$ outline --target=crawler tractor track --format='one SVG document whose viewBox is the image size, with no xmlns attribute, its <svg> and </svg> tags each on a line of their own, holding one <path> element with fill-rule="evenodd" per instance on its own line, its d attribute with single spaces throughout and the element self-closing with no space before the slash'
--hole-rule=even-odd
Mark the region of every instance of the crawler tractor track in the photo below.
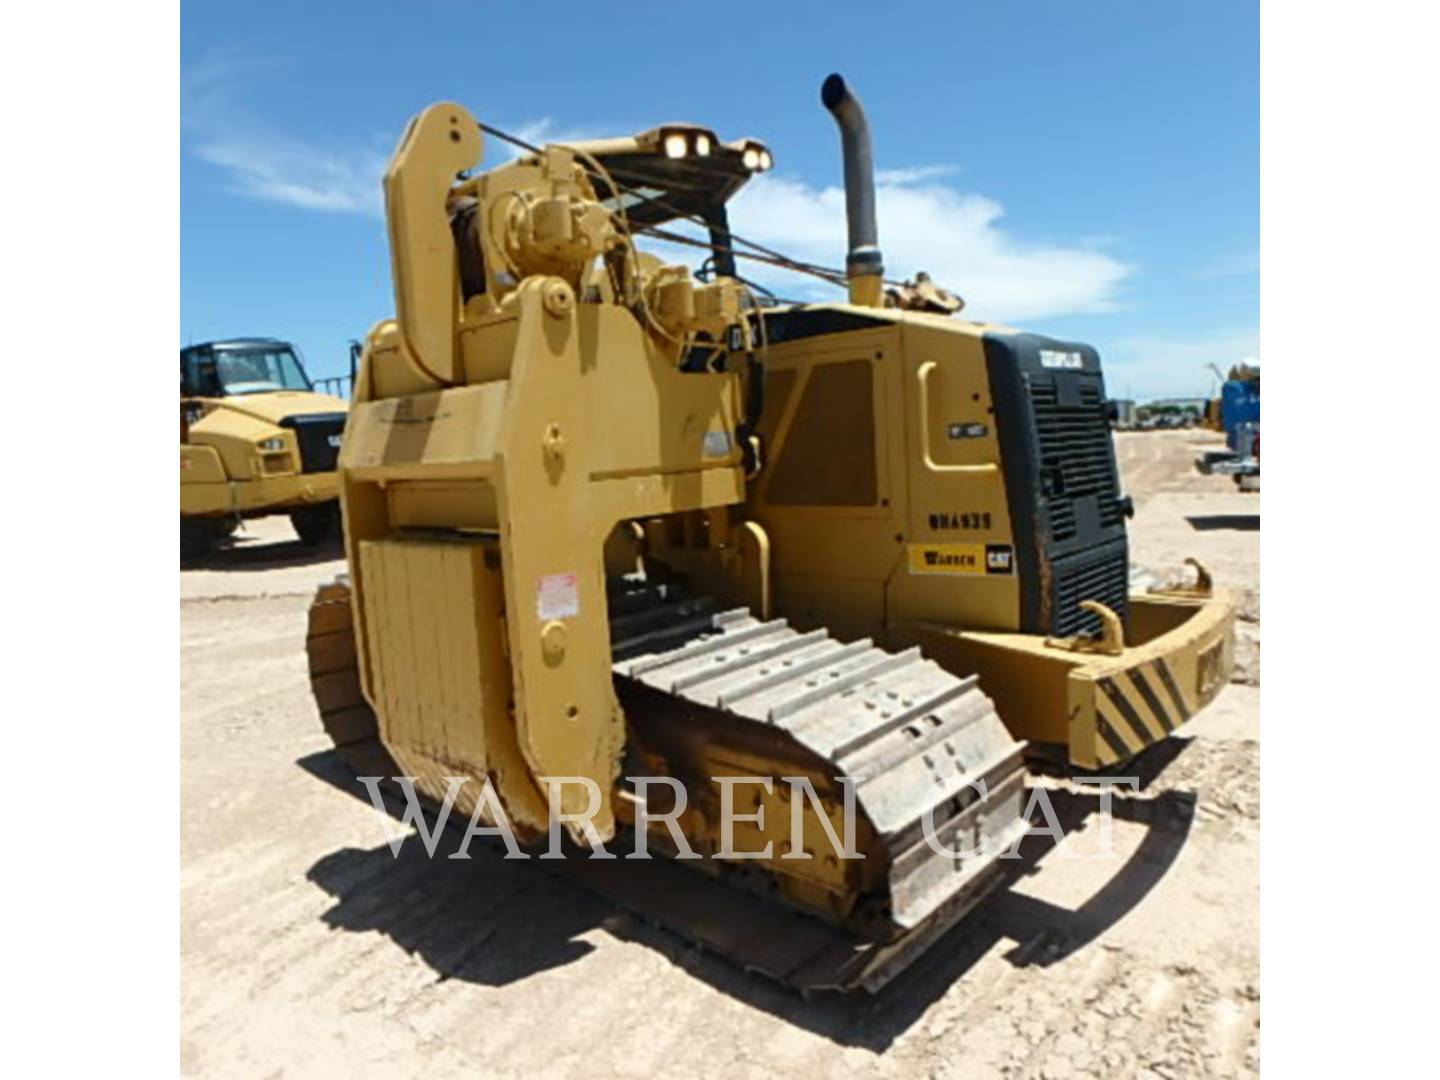
<svg viewBox="0 0 1440 1080">
<path fill-rule="evenodd" d="M 880 989 L 1002 882 L 1002 863 L 996 859 L 1025 830 L 1023 746 L 1011 738 L 974 679 L 958 679 L 912 649 L 892 654 L 864 640 L 842 644 L 823 630 L 797 631 L 782 619 L 766 620 L 666 586 L 625 580 L 611 583 L 610 606 L 616 688 L 631 725 L 631 748 L 693 773 L 725 760 L 775 762 L 774 774 L 850 779 L 867 841 L 864 891 L 842 910 L 818 913 L 787 896 L 782 875 L 709 857 L 691 862 L 708 876 L 669 860 L 591 860 L 582 854 L 548 866 L 649 921 L 804 993 L 826 990 Z M 327 731 L 356 775 L 394 775 L 398 772 L 378 738 L 375 717 L 359 690 L 347 584 L 323 586 L 311 610 L 308 646 L 313 688 Z M 927 816 L 939 845 L 984 852 L 957 860 L 936 850 L 925 836 Z M 610 846 L 618 853 L 634 842 L 625 836 Z"/>
</svg>

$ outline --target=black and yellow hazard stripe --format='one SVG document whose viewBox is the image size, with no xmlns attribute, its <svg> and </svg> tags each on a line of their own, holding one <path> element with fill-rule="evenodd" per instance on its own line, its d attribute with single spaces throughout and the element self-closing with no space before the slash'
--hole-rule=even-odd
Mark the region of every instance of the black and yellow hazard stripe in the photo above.
<svg viewBox="0 0 1440 1080">
<path fill-rule="evenodd" d="M 1164 688 L 1178 715 L 1183 718 L 1181 722 L 1190 718 L 1194 714 L 1181 692 L 1165 660 L 1162 658 L 1152 662 L 1151 667 L 1155 669 L 1158 676 L 1158 680 Z"/>
<path fill-rule="evenodd" d="M 1114 727 L 1107 719 L 1097 697 L 1095 704 L 1095 724 L 1102 745 L 1096 746 L 1096 765 L 1102 767 L 1130 758 L 1134 753 L 1126 744 Z"/>
<path fill-rule="evenodd" d="M 1095 709 L 1096 726 L 1101 745 L 1096 745 L 1099 764 L 1106 765 L 1131 758 L 1153 743 L 1164 739 L 1191 716 L 1191 711 L 1164 659 L 1157 659 L 1099 680 L 1096 684 Z"/>
</svg>

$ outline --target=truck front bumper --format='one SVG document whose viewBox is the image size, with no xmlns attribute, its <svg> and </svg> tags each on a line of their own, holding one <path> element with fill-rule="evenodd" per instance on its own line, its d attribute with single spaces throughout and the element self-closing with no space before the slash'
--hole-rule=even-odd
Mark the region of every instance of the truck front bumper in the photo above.
<svg viewBox="0 0 1440 1080">
<path fill-rule="evenodd" d="M 339 493 L 338 472 L 294 474 L 241 481 L 181 484 L 181 516 L 226 516 L 257 517 L 336 499 Z"/>
</svg>

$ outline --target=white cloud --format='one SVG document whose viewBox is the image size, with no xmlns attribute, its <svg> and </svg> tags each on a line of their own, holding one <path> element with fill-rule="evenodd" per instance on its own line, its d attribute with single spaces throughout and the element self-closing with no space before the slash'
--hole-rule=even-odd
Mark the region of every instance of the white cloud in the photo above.
<svg viewBox="0 0 1440 1080">
<path fill-rule="evenodd" d="M 879 171 L 877 197 L 881 245 L 890 277 L 909 277 L 921 269 L 966 299 L 968 317 L 1017 322 L 1049 316 L 1112 311 L 1119 307 L 1119 290 L 1133 268 L 1086 242 L 1042 243 L 1022 241 L 1002 228 L 1003 206 L 986 196 L 961 192 L 940 182 L 954 166 L 931 165 Z M 294 137 L 255 118 L 235 97 L 236 76 L 267 61 L 226 53 L 210 57 L 185 71 L 182 126 L 192 154 L 223 171 L 235 194 L 316 211 L 383 216 L 380 179 L 394 142 L 378 134 L 361 147 Z M 816 188 L 788 176 L 765 175 L 745 187 L 732 205 L 731 223 L 740 234 L 806 262 L 842 267 L 846 248 L 844 194 L 839 187 Z M 837 290 L 812 278 L 749 262 L 745 274 L 788 295 L 810 298 L 837 296 Z M 522 125 L 515 133 L 529 143 L 560 142 L 596 137 L 598 131 L 558 130 L 548 118 Z M 487 140 L 486 160 L 495 164 L 514 158 L 516 149 L 493 137 Z M 666 245 L 665 257 L 692 260 L 696 252 Z"/>
<path fill-rule="evenodd" d="M 583 128 L 559 128 L 551 118 L 546 117 L 535 121 L 527 122 L 509 133 L 524 142 L 537 146 L 555 143 L 574 143 L 604 137 L 605 132 Z M 496 163 L 515 159 L 526 151 L 487 134 L 485 156 L 488 161 Z"/>
<path fill-rule="evenodd" d="M 1119 289 L 1133 268 L 1111 256 L 1080 244 L 1034 243 L 1018 239 L 1000 225 L 1005 209 L 995 200 L 930 181 L 941 173 L 931 169 L 881 172 L 877 177 L 877 211 L 880 241 L 889 277 L 910 277 L 920 269 L 967 300 L 966 316 L 993 321 L 1021 321 L 1057 315 L 1113 311 L 1119 306 Z M 759 176 L 732 203 L 730 221 L 739 234 L 805 261 L 838 268 L 843 265 L 846 244 L 844 192 L 840 187 L 816 188 L 786 176 Z M 813 280 L 759 264 L 747 264 L 746 274 L 767 285 L 814 297 Z M 823 295 L 835 295 L 820 284 Z"/>
<path fill-rule="evenodd" d="M 933 165 L 876 170 L 876 179 L 878 184 L 897 184 L 916 183 L 955 173 L 959 167 L 952 165 Z"/>
<path fill-rule="evenodd" d="M 194 155 L 228 172 L 231 190 L 236 194 L 313 210 L 348 212 L 383 218 L 382 177 L 394 148 L 383 148 L 378 138 L 370 148 L 332 147 L 300 140 L 256 125 L 236 116 L 225 130 L 199 130 L 193 146 Z M 512 134 L 533 145 L 576 141 L 595 136 L 578 130 L 557 130 L 548 118 L 523 125 Z M 482 166 L 505 163 L 526 152 L 519 147 L 487 134 Z"/>
<path fill-rule="evenodd" d="M 382 215 L 381 179 L 388 155 L 375 151 L 335 150 L 261 132 L 235 132 L 199 138 L 193 147 L 196 156 L 228 172 L 231 190 L 241 195 L 314 210 L 359 213 L 377 217 Z"/>
<path fill-rule="evenodd" d="M 215 53 L 186 69 L 182 76 L 182 136 L 195 157 L 221 169 L 227 176 L 229 189 L 238 195 L 287 204 L 310 210 L 384 216 L 380 180 L 390 152 L 385 138 L 377 135 L 365 147 L 323 143 L 297 138 L 279 131 L 253 116 L 234 94 L 242 76 L 274 64 L 268 59 L 230 51 Z"/>
<path fill-rule="evenodd" d="M 383 218 L 382 176 L 393 151 L 393 140 L 377 134 L 366 147 L 305 140 L 278 130 L 254 117 L 235 95 L 238 76 L 267 65 L 266 61 L 235 54 L 216 54 L 185 73 L 183 129 L 193 155 L 226 173 L 229 190 L 238 195 L 318 211 L 352 213 Z M 569 142 L 595 137 L 595 133 L 577 129 L 560 129 L 547 117 L 520 126 L 513 134 L 526 143 Z M 518 147 L 486 135 L 484 163 L 505 163 L 525 152 Z"/>
<path fill-rule="evenodd" d="M 1135 335 L 1110 342 L 1103 351 L 1108 390 L 1111 396 L 1136 398 L 1142 400 L 1159 397 L 1210 396 L 1217 380 L 1211 364 L 1224 373 L 1238 363 L 1259 364 L 1260 336 L 1258 327 L 1227 330 L 1191 338 L 1178 338 L 1160 335 Z"/>
</svg>

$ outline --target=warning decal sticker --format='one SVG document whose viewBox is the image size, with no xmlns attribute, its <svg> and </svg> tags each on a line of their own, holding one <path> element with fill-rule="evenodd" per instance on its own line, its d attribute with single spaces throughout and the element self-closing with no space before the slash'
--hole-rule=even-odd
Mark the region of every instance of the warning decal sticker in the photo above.
<svg viewBox="0 0 1440 1080">
<path fill-rule="evenodd" d="M 539 578 L 537 590 L 537 607 L 539 620 L 546 621 L 561 619 L 578 616 L 580 612 L 577 577 L 574 572 L 546 575 Z"/>
</svg>

